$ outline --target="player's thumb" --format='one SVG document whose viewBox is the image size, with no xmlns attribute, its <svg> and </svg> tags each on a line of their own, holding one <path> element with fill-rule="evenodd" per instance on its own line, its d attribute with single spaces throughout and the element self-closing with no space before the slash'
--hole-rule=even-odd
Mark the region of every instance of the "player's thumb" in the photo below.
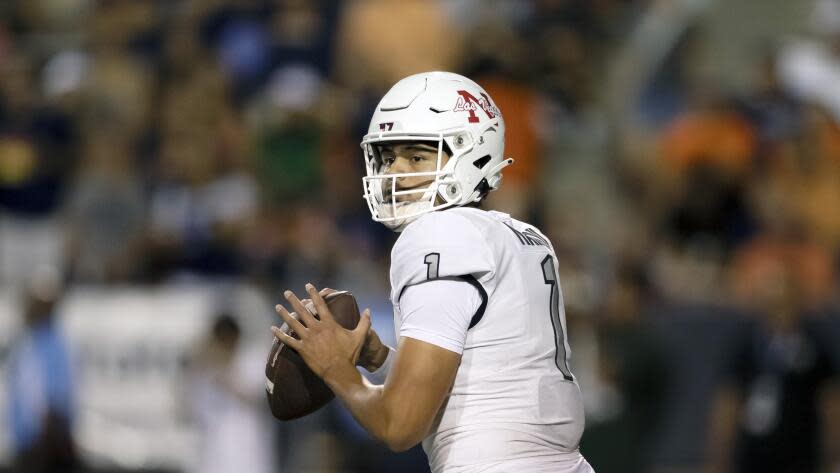
<svg viewBox="0 0 840 473">
<path fill-rule="evenodd" d="M 361 315 L 359 322 L 353 332 L 356 337 L 364 341 L 367 336 L 369 330 L 371 326 L 371 320 L 370 309 L 365 309 Z"/>
</svg>

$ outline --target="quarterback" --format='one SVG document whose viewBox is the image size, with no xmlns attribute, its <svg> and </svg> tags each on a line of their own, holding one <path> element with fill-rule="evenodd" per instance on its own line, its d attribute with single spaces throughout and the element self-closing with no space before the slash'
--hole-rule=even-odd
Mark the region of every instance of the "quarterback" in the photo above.
<svg viewBox="0 0 840 473">
<path fill-rule="evenodd" d="M 577 449 L 585 423 L 580 390 L 568 363 L 570 354 L 555 254 L 549 240 L 537 229 L 503 213 L 479 209 L 480 201 L 500 184 L 502 169 L 513 162 L 503 157 L 505 125 L 499 110 L 481 86 L 459 74 L 432 72 L 409 76 L 394 85 L 377 106 L 362 145 L 368 174 L 363 179 L 364 195 L 374 219 L 401 233 L 392 250 L 390 278 L 395 327 L 399 340 L 396 350 L 383 345 L 370 327 L 370 313 L 366 309 L 356 330 L 344 330 L 334 321 L 317 289 L 307 284 L 308 299 L 301 300 L 289 290 L 284 294 L 299 320 L 279 304 L 276 310 L 300 339 L 273 327 L 275 337 L 297 350 L 313 371 L 324 380 L 366 431 L 398 452 L 422 442 L 433 473 L 510 472 L 592 473 L 592 469 Z M 354 366 L 358 363 L 373 373 L 368 381 Z"/>
</svg>

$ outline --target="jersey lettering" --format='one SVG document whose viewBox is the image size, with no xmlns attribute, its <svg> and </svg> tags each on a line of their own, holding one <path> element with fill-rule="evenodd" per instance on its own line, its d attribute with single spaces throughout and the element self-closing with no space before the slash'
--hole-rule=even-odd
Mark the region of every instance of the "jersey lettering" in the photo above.
<svg viewBox="0 0 840 473">
<path fill-rule="evenodd" d="M 551 320 L 555 335 L 555 343 L 556 349 L 555 360 L 555 364 L 567 381 L 573 381 L 573 377 L 569 368 L 568 363 L 566 349 L 566 338 L 562 323 L 559 310 L 560 304 L 560 295 L 556 272 L 551 253 L 541 261 L 541 266 L 545 283 L 551 286 L 551 293 L 549 303 Z"/>
<path fill-rule="evenodd" d="M 523 231 L 519 231 L 506 224 L 504 225 L 511 230 L 517 237 L 522 245 L 531 246 L 545 246 L 546 248 L 550 248 L 548 241 L 531 228 L 529 228 Z"/>
<path fill-rule="evenodd" d="M 424 261 L 427 266 L 427 279 L 430 280 L 437 279 L 439 276 L 439 267 L 440 253 L 430 253 L 425 256 Z"/>
</svg>

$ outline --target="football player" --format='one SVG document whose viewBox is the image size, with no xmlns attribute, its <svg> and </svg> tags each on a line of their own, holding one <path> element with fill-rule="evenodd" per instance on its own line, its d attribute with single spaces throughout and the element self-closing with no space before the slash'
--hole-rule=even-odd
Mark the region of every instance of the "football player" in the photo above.
<svg viewBox="0 0 840 473">
<path fill-rule="evenodd" d="M 378 105 L 362 144 L 367 170 L 362 185 L 373 219 L 401 233 L 392 250 L 390 281 L 398 345 L 395 350 L 381 344 L 370 326 L 370 313 L 366 309 L 356 330 L 344 330 L 334 321 L 317 289 L 307 284 L 308 300 L 301 300 L 289 290 L 284 294 L 301 321 L 279 304 L 276 310 L 301 339 L 294 339 L 274 326 L 275 336 L 299 352 L 313 371 L 321 376 L 361 425 L 395 451 L 403 451 L 422 441 L 433 472 L 592 472 L 577 448 L 585 424 L 580 388 L 569 366 L 570 351 L 555 254 L 549 240 L 537 228 L 499 212 L 479 209 L 480 201 L 501 183 L 501 170 L 513 161 L 503 157 L 505 125 L 499 110 L 481 86 L 461 75 L 432 71 L 408 77 L 395 84 Z M 354 368 L 357 363 L 366 367 L 380 384 L 367 380 Z"/>
</svg>

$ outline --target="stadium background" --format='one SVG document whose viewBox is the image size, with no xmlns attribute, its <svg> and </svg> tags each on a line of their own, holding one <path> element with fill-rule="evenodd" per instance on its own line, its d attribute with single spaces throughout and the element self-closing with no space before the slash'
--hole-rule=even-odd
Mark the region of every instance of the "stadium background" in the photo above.
<svg viewBox="0 0 840 473">
<path fill-rule="evenodd" d="M 543 228 L 557 249 L 573 351 L 572 367 L 586 395 L 587 427 L 581 449 L 599 472 L 783 471 L 840 472 L 840 410 L 835 379 L 840 360 L 837 274 L 840 251 L 840 2 L 832 0 L 370 0 L 364 1 L 8 0 L 0 2 L 0 409 L 0 469 L 13 469 L 16 408 L 12 393 L 56 390 L 51 380 L 63 375 L 73 401 L 67 406 L 81 471 L 257 471 L 262 457 L 281 472 L 428 472 L 422 451 L 393 456 L 371 441 L 336 403 L 311 418 L 282 425 L 267 418 L 260 371 L 271 340 L 272 307 L 284 288 L 301 289 L 305 282 L 355 291 L 363 305 L 373 307 L 376 327 L 393 341 L 387 275 L 392 234 L 371 220 L 361 197 L 362 158 L 358 144 L 377 99 L 399 78 L 418 71 L 449 70 L 468 75 L 486 87 L 506 117 L 508 154 L 517 160 L 488 204 Z M 68 370 L 42 366 L 39 383 L 10 369 L 32 330 L 23 321 L 30 294 L 56 300 L 55 331 L 66 340 Z M 224 345 L 226 324 L 213 324 L 222 313 L 232 316 L 243 333 L 232 358 L 205 356 L 209 346 Z M 251 466 L 225 464 L 241 457 Z"/>
</svg>

